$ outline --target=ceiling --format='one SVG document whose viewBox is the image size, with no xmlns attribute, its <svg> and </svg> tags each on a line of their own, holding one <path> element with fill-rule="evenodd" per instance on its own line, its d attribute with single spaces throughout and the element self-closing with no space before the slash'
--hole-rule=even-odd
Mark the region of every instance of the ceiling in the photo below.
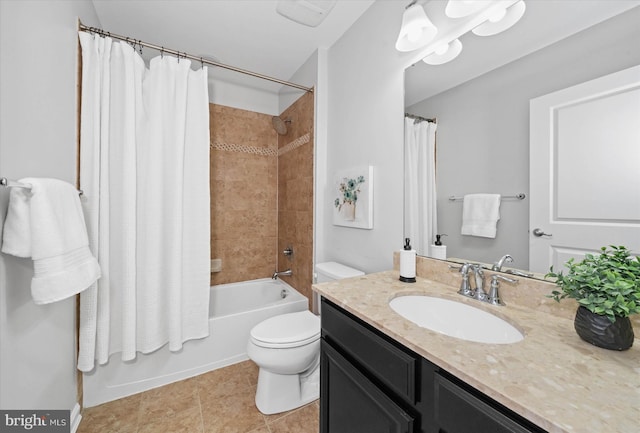
<svg viewBox="0 0 640 433">
<path fill-rule="evenodd" d="M 497 35 L 486 37 L 482 37 L 469 33 L 460 38 L 464 48 L 460 55 L 452 61 L 443 65 L 432 66 L 420 61 L 406 70 L 405 77 L 405 106 L 410 106 L 427 98 L 456 86 L 565 38 L 605 20 L 635 7 L 640 7 L 639 0 L 526 0 L 526 10 L 522 19 L 511 28 Z M 455 23 L 455 20 L 447 19 L 444 13 L 446 1 L 432 0 L 425 3 L 425 10 L 434 24 L 439 29 L 439 33 Z"/>
<path fill-rule="evenodd" d="M 396 1 L 409 4 L 409 0 L 337 0 L 333 9 L 318 27 L 309 27 L 287 19 L 276 12 L 278 0 L 92 0 L 103 29 L 107 31 L 198 56 L 207 57 L 219 62 L 287 81 L 320 46 L 328 48 L 376 1 Z M 470 33 L 462 36 L 463 50 L 459 57 L 445 65 L 431 66 L 419 61 L 407 70 L 405 77 L 406 105 L 410 105 L 467 81 L 551 44 L 634 7 L 640 7 L 640 0 L 526 0 L 527 8 L 523 18 L 512 28 L 498 35 L 482 38 Z M 282 85 L 213 67 L 209 71 L 210 80 L 220 80 L 275 93 L 281 89 Z M 456 22 L 444 16 L 445 0 L 418 0 L 441 33 L 447 32 Z M 158 54 L 155 50 L 145 49 L 142 56 L 148 59 Z M 401 15 L 392 18 L 399 26 Z"/>
<path fill-rule="evenodd" d="M 214 60 L 218 62 L 287 81 L 319 47 L 330 47 L 366 10 L 375 0 L 339 0 L 323 22 L 316 27 L 309 27 L 287 19 L 276 12 L 278 0 L 92 0 L 103 29 L 112 33 L 130 37 L 161 46 Z M 283 86 L 245 75 L 212 67 L 209 71 L 210 79 L 217 79 L 276 93 Z M 148 58 L 158 55 L 156 50 L 144 49 L 143 57 Z"/>
</svg>

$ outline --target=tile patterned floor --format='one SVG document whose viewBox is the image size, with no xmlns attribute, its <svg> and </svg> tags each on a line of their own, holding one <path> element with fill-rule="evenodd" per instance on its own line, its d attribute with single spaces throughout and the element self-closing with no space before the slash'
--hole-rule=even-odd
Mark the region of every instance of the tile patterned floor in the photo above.
<svg viewBox="0 0 640 433">
<path fill-rule="evenodd" d="M 319 433 L 319 405 L 317 401 L 292 411 L 273 415 L 263 415 L 257 409 L 254 402 L 258 371 L 257 367 L 251 360 L 234 365 L 95 407 L 85 409 L 82 414 L 83 417 L 77 433 L 261 433 Z"/>
</svg>

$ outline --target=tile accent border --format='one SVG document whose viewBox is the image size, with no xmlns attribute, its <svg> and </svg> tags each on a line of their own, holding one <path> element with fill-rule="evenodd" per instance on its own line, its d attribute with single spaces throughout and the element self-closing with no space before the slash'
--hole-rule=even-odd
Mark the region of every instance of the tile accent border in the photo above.
<svg viewBox="0 0 640 433">
<path fill-rule="evenodd" d="M 251 146 L 239 144 L 222 142 L 220 141 L 210 142 L 210 148 L 216 150 L 228 151 L 240 153 L 254 154 L 264 156 L 277 156 L 278 152 L 276 149 Z"/>
<path fill-rule="evenodd" d="M 278 151 L 278 156 L 285 154 L 309 142 L 310 140 L 310 133 L 308 132 L 295 140 L 289 143 L 282 147 Z"/>
<path fill-rule="evenodd" d="M 239 153 L 253 154 L 263 156 L 279 156 L 287 153 L 309 142 L 310 142 L 310 133 L 306 133 L 306 134 L 287 144 L 278 150 L 270 148 L 257 147 L 233 143 L 228 143 L 220 141 L 214 141 L 210 142 L 210 148 L 214 150 L 229 151 Z"/>
</svg>

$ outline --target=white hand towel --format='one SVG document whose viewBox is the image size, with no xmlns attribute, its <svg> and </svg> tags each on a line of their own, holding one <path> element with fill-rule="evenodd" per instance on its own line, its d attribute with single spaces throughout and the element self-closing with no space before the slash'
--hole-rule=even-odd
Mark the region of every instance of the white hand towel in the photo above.
<svg viewBox="0 0 640 433">
<path fill-rule="evenodd" d="M 501 198 L 500 194 L 469 194 L 464 196 L 461 235 L 468 235 L 491 238 L 495 238 L 497 230 L 497 223 L 500 218 L 499 210 Z"/>
<path fill-rule="evenodd" d="M 87 288 L 100 277 L 100 266 L 89 250 L 87 232 L 78 193 L 75 187 L 65 182 L 55 179 L 44 179 L 26 178 L 19 181 L 31 185 L 32 189 L 11 188 L 9 206 L 3 232 L 2 252 L 20 257 L 32 257 L 34 264 L 34 274 L 31 284 L 32 296 L 36 304 L 45 304 L 61 300 L 74 295 Z"/>
</svg>

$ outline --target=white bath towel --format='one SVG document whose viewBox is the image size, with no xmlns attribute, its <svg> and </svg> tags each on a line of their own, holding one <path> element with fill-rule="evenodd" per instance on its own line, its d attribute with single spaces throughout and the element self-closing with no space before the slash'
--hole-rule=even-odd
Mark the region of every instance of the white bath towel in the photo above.
<svg viewBox="0 0 640 433">
<path fill-rule="evenodd" d="M 468 235 L 491 238 L 495 238 L 497 230 L 497 223 L 500 218 L 499 210 L 501 198 L 500 194 L 469 194 L 464 196 L 463 201 L 463 209 L 461 235 Z"/>
<path fill-rule="evenodd" d="M 32 296 L 36 304 L 45 304 L 61 300 L 77 294 L 88 287 L 100 277 L 100 268 L 97 261 L 89 250 L 87 232 L 78 193 L 73 185 L 56 179 L 46 179 L 26 178 L 19 181 L 31 185 L 31 189 L 11 188 L 9 206 L 3 232 L 2 252 L 20 257 L 32 257 L 34 265 L 34 274 L 31 284 Z"/>
</svg>

